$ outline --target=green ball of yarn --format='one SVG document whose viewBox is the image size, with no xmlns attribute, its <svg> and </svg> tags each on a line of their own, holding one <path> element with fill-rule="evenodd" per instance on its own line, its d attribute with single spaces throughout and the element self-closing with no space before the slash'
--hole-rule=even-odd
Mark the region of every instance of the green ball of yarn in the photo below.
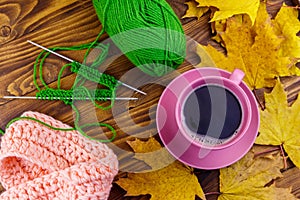
<svg viewBox="0 0 300 200">
<path fill-rule="evenodd" d="M 177 68 L 185 60 L 186 44 L 186 40 L 182 26 L 178 18 L 168 3 L 164 0 L 93 0 L 93 4 L 98 17 L 102 24 L 105 32 L 109 35 L 112 40 L 134 65 L 138 67 L 144 72 L 152 76 L 161 76 Z"/>
</svg>

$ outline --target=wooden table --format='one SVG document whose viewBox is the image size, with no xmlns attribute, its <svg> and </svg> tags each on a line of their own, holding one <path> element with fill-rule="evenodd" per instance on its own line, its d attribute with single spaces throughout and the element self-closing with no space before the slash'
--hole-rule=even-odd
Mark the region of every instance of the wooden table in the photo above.
<svg viewBox="0 0 300 200">
<path fill-rule="evenodd" d="M 93 41 L 101 29 L 101 25 L 95 13 L 91 0 L 12 0 L 0 0 L 0 69 L 1 95 L 34 96 L 37 91 L 33 83 L 33 64 L 41 49 L 37 48 L 26 42 L 29 39 L 39 43 L 46 47 L 78 45 Z M 126 57 L 117 55 L 116 50 L 109 54 L 109 60 L 114 62 L 108 67 L 104 66 L 106 72 L 127 83 L 137 87 L 147 93 L 147 97 L 124 88 L 120 89 L 122 94 L 129 97 L 139 97 L 138 101 L 117 102 L 115 108 L 107 111 L 97 110 L 88 102 L 78 105 L 80 111 L 81 119 L 96 119 L 102 122 L 110 124 L 116 129 L 118 134 L 117 138 L 111 146 L 122 150 L 118 152 L 120 162 L 120 172 L 118 176 L 123 176 L 127 169 L 132 169 L 136 170 L 144 166 L 132 158 L 132 151 L 126 142 L 134 137 L 148 137 L 157 133 L 154 119 L 156 105 L 165 86 L 175 77 L 176 73 L 155 79 L 145 77 L 144 84 L 140 83 L 138 73 L 131 76 L 125 75 L 134 68 Z M 71 107 L 60 101 L 22 100 L 14 100 L 0 99 L 0 125 L 3 130 L 6 124 L 12 119 L 19 116 L 24 112 L 30 110 L 47 114 L 68 124 L 73 125 L 74 119 Z M 209 13 L 199 19 L 182 19 L 185 34 L 202 44 L 207 44 L 210 40 Z M 59 70 L 65 61 L 55 56 L 51 55 L 46 64 L 43 73 L 46 83 L 51 87 L 55 87 Z M 218 191 L 218 170 L 207 171 L 195 169 L 195 172 L 198 176 L 205 193 Z M 284 176 L 278 183 L 284 187 L 292 186 L 294 195 L 300 197 L 300 171 L 291 164 L 289 169 L 283 172 Z M 289 101 L 294 100 L 300 90 L 300 79 L 295 77 L 281 79 L 289 92 Z M 188 55 L 191 63 L 186 62 L 177 70 L 178 74 L 193 68 L 193 64 L 199 62 L 199 58 L 194 52 L 194 46 L 189 44 Z M 150 196 L 132 197 L 124 197 L 125 191 L 116 185 L 114 185 L 109 199 L 113 200 L 122 199 L 148 199 Z M 184 4 L 185 0 L 167 0 L 181 19 L 187 8 Z M 76 76 L 69 71 L 65 71 L 62 81 L 63 87 L 70 88 Z M 84 51 L 66 51 L 61 53 L 75 60 L 82 62 Z M 210 195 L 207 199 L 216 199 L 217 195 Z M 102 35 L 101 40 L 106 40 L 108 35 Z"/>
</svg>

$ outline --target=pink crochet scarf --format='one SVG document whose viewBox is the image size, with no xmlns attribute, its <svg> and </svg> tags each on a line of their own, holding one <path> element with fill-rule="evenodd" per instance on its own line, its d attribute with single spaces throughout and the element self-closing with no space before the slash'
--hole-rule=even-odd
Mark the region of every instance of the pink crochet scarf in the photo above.
<svg viewBox="0 0 300 200">
<path fill-rule="evenodd" d="M 117 157 L 109 147 L 105 144 L 89 140 L 76 131 L 56 131 L 46 127 L 37 122 L 30 120 L 18 120 L 9 126 L 4 136 L 2 137 L 0 155 L 0 180 L 6 191 L 0 195 L 0 199 L 32 199 L 36 200 L 41 199 L 60 199 L 64 200 L 73 199 L 99 199 L 103 200 L 108 198 L 114 177 L 118 171 L 118 164 Z M 34 112 L 26 112 L 22 116 L 32 117 L 49 124 L 54 127 L 69 128 L 69 126 L 46 115 Z"/>
</svg>

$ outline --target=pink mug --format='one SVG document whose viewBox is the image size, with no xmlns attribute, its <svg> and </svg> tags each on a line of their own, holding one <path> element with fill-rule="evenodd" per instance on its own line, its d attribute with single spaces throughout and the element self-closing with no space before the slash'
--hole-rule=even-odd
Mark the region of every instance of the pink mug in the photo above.
<svg viewBox="0 0 300 200">
<path fill-rule="evenodd" d="M 229 78 L 218 76 L 208 76 L 197 79 L 193 81 L 184 88 L 181 93 L 176 104 L 175 113 L 175 119 L 181 134 L 192 144 L 204 149 L 214 149 L 214 150 L 226 148 L 238 142 L 248 130 L 251 120 L 251 105 L 248 97 L 240 85 L 245 74 L 240 70 L 236 68 Z"/>
</svg>

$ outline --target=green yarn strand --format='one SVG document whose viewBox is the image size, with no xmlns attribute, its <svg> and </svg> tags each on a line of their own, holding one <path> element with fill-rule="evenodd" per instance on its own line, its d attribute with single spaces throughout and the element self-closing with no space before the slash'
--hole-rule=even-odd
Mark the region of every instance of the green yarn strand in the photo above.
<svg viewBox="0 0 300 200">
<path fill-rule="evenodd" d="M 111 142 L 116 138 L 117 134 L 115 130 L 111 125 L 104 123 L 99 123 L 101 122 L 95 123 L 91 123 L 83 125 L 84 126 L 79 126 L 79 117 L 80 115 L 78 109 L 73 105 L 71 105 L 73 110 L 74 110 L 76 114 L 76 118 L 74 122 L 75 127 L 77 131 L 78 131 L 85 137 L 89 139 L 101 142 Z M 105 140 L 97 139 L 93 137 L 90 136 L 83 131 L 83 129 L 88 127 L 92 127 L 93 126 L 100 126 L 108 128 L 112 133 L 112 137 L 109 139 Z"/>
<path fill-rule="evenodd" d="M 74 128 L 61 128 L 52 126 L 42 121 L 32 117 L 17 117 L 13 119 L 6 125 L 6 129 L 7 128 L 13 123 L 20 120 L 30 120 L 36 122 L 53 130 L 62 131 L 72 131 L 76 129 Z"/>
<path fill-rule="evenodd" d="M 93 4 L 99 19 L 104 25 L 104 28 L 113 41 L 128 58 L 129 60 L 143 71 L 152 76 L 161 76 L 177 68 L 184 61 L 186 53 L 186 40 L 182 26 L 178 18 L 168 3 L 164 0 L 93 0 Z"/>
<path fill-rule="evenodd" d="M 101 123 L 87 124 L 81 127 L 80 126 L 73 128 L 74 127 L 67 128 L 63 128 L 55 127 L 42 121 L 32 117 L 19 117 L 12 119 L 6 126 L 6 128 L 9 128 L 10 125 L 15 122 L 21 120 L 26 120 L 33 121 L 42 125 L 50 129 L 58 131 L 65 131 L 65 132 L 69 131 L 73 131 L 77 130 L 78 131 L 85 137 L 89 139 L 94 140 L 100 142 L 111 142 L 115 139 L 116 135 L 116 132 L 113 127 L 107 124 Z M 82 131 L 82 127 L 83 128 L 90 126 L 95 126 L 97 125 L 107 127 L 112 133 L 112 137 L 106 140 L 98 139 L 91 137 Z M 5 132 L 4 131 L 0 129 L 0 132 L 3 136 Z M 78 122 L 75 123 L 78 125 Z"/>
</svg>

